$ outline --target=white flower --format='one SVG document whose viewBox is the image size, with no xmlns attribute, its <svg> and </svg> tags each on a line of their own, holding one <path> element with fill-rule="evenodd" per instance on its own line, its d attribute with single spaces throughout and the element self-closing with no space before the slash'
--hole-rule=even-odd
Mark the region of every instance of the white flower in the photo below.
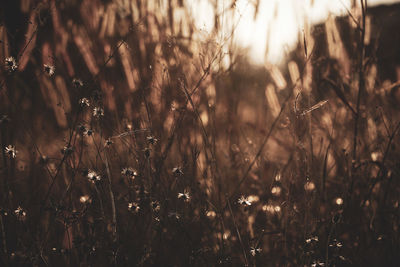
<svg viewBox="0 0 400 267">
<path fill-rule="evenodd" d="M 157 143 L 158 139 L 157 139 L 153 136 L 147 136 L 146 138 L 148 143 L 153 145 Z"/>
<path fill-rule="evenodd" d="M 18 65 L 15 58 L 13 57 L 7 57 L 5 60 L 6 68 L 9 72 L 13 72 L 17 70 L 18 69 Z"/>
<path fill-rule="evenodd" d="M 183 193 L 178 193 L 178 199 L 181 199 L 185 201 L 186 202 L 190 201 L 190 195 L 188 191 L 188 190 L 185 189 Z"/>
<path fill-rule="evenodd" d="M 101 180 L 101 176 L 96 173 L 95 171 L 91 170 L 89 170 L 87 176 L 90 182 L 94 183 Z"/>
<path fill-rule="evenodd" d="M 82 87 L 83 86 L 83 82 L 79 79 L 74 78 L 72 82 L 75 87 Z"/>
<path fill-rule="evenodd" d="M 50 76 L 51 76 L 53 75 L 55 71 L 55 67 L 47 64 L 44 64 L 44 69 L 46 73 Z"/>
<path fill-rule="evenodd" d="M 250 253 L 253 257 L 260 253 L 262 250 L 261 248 L 257 248 L 251 247 L 250 252 Z"/>
<path fill-rule="evenodd" d="M 79 101 L 79 103 L 82 107 L 87 106 L 89 107 L 90 105 L 90 103 L 88 99 L 86 98 L 81 98 Z"/>
<path fill-rule="evenodd" d="M 113 142 L 109 137 L 105 142 L 104 146 L 107 147 L 111 146 L 113 143 Z"/>
<path fill-rule="evenodd" d="M 133 179 L 134 178 L 138 175 L 137 171 L 130 167 L 126 168 L 123 168 L 121 172 L 122 175 L 129 177 Z"/>
<path fill-rule="evenodd" d="M 160 203 L 157 201 L 152 201 L 151 204 L 151 208 L 152 208 L 154 212 L 156 212 L 160 211 Z"/>
<path fill-rule="evenodd" d="M 104 116 L 104 110 L 100 107 L 95 107 L 93 110 L 93 116 L 95 117 L 99 117 Z"/>
<path fill-rule="evenodd" d="M 89 136 L 87 137 L 92 136 L 93 136 L 94 132 L 92 129 L 86 129 L 83 131 L 83 135 L 85 136 Z"/>
<path fill-rule="evenodd" d="M 181 167 L 177 166 L 179 167 L 174 167 L 172 170 L 173 174 L 178 175 L 183 175 L 183 171 L 182 171 Z"/>
<path fill-rule="evenodd" d="M 15 149 L 15 147 L 11 145 L 9 145 L 5 148 L 5 152 L 10 156 L 8 157 L 14 158 L 17 156 L 15 155 L 19 152 Z"/>
<path fill-rule="evenodd" d="M 26 217 L 26 213 L 24 209 L 20 206 L 18 206 L 18 207 L 14 212 L 15 214 L 18 218 L 19 219 L 21 220 L 25 218 Z"/>
<path fill-rule="evenodd" d="M 252 203 L 248 200 L 248 198 L 242 195 L 238 200 L 238 203 L 241 205 L 247 206 L 251 206 Z"/>
<path fill-rule="evenodd" d="M 128 209 L 129 211 L 134 213 L 138 213 L 140 209 L 140 207 L 137 202 L 131 202 L 129 203 L 128 204 Z"/>
</svg>

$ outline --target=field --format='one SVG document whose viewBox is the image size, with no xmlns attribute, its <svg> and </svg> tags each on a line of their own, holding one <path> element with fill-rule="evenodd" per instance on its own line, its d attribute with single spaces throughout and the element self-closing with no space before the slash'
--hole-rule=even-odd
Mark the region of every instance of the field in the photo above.
<svg viewBox="0 0 400 267">
<path fill-rule="evenodd" d="M 400 60 L 396 62 L 400 43 L 392 42 L 397 34 L 374 26 L 376 15 L 365 0 L 356 1 L 346 15 L 317 25 L 308 25 L 299 36 L 299 44 L 280 65 L 255 66 L 249 61 L 245 50 L 234 43 L 235 25 L 228 31 L 223 26 L 224 19 L 235 15 L 235 1 L 226 1 L 226 9 L 219 13 L 215 0 L 214 29 L 210 33 L 197 28 L 184 0 L 145 1 L 73 0 L 8 0 L 0 3 L 0 242 L 0 266 L 400 266 L 400 104 Z M 257 6 L 260 1 L 249 1 Z"/>
</svg>

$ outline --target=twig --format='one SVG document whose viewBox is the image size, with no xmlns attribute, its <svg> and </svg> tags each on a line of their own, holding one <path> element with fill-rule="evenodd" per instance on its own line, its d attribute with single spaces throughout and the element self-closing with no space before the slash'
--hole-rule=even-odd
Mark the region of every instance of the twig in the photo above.
<svg viewBox="0 0 400 267">
<path fill-rule="evenodd" d="M 104 153 L 104 159 L 106 167 L 108 183 L 108 185 L 110 197 L 112 212 L 112 218 L 113 242 L 116 242 L 117 240 L 117 220 L 116 211 L 115 200 L 114 195 L 112 190 L 111 175 L 111 174 L 108 161 L 107 152 L 106 150 Z"/>
<path fill-rule="evenodd" d="M 233 222 L 235 227 L 236 232 L 241 246 L 245 261 L 245 266 L 249 266 L 247 258 L 247 254 L 241 237 L 240 232 L 236 223 L 236 221 L 233 213 L 232 210 L 229 198 L 226 195 L 226 200 L 228 204 L 229 210 L 232 217 Z"/>
</svg>

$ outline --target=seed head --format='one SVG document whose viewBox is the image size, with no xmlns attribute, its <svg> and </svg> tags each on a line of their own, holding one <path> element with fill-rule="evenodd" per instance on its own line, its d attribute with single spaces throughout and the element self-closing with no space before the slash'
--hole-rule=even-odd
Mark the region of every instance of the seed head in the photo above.
<svg viewBox="0 0 400 267">
<path fill-rule="evenodd" d="M 104 146 L 107 147 L 111 146 L 113 143 L 113 142 L 109 137 L 105 142 Z"/>
<path fill-rule="evenodd" d="M 130 167 L 126 167 L 128 168 L 123 168 L 121 172 L 121 174 L 128 177 L 133 179 L 138 176 L 138 174 L 136 170 Z"/>
<path fill-rule="evenodd" d="M 261 248 L 257 248 L 251 247 L 250 249 L 250 253 L 254 258 L 257 254 L 261 253 L 262 249 Z"/>
<path fill-rule="evenodd" d="M 25 219 L 26 215 L 26 211 L 20 206 L 18 206 L 18 207 L 14 212 L 18 219 L 21 220 Z"/>
<path fill-rule="evenodd" d="M 98 118 L 104 116 L 104 110 L 100 107 L 95 107 L 93 110 L 93 116 Z"/>
<path fill-rule="evenodd" d="M 178 199 L 180 199 L 186 202 L 189 202 L 190 200 L 190 195 L 189 191 L 185 189 L 183 193 L 178 193 Z"/>
<path fill-rule="evenodd" d="M 174 167 L 172 170 L 173 174 L 176 175 L 183 175 L 183 171 L 182 171 L 181 167 L 177 166 L 179 167 Z"/>
<path fill-rule="evenodd" d="M 76 88 L 81 87 L 83 86 L 83 82 L 79 79 L 74 78 L 72 82 L 73 84 Z"/>
<path fill-rule="evenodd" d="M 55 67 L 47 64 L 44 64 L 44 71 L 50 76 L 52 76 L 53 75 L 55 71 Z"/>
<path fill-rule="evenodd" d="M 101 180 L 101 176 L 94 171 L 92 170 L 88 170 L 88 172 L 87 176 L 90 182 L 95 183 Z"/>
<path fill-rule="evenodd" d="M 13 57 L 7 57 L 5 60 L 5 66 L 7 71 L 11 73 L 12 72 L 16 71 L 18 69 L 18 65 L 15 58 Z"/>
<path fill-rule="evenodd" d="M 154 136 L 147 136 L 146 139 L 149 144 L 153 145 L 157 143 L 158 142 L 158 138 L 157 140 Z"/>
<path fill-rule="evenodd" d="M 80 106 L 85 107 L 85 106 L 89 107 L 90 105 L 90 103 L 88 99 L 84 97 L 85 98 L 81 98 L 79 101 Z"/>
<path fill-rule="evenodd" d="M 5 149 L 6 155 L 7 153 L 10 158 L 15 158 L 17 153 L 19 152 L 15 149 L 15 147 L 11 145 L 8 145 Z"/>
<path fill-rule="evenodd" d="M 140 209 L 140 207 L 138 203 L 136 202 L 131 202 L 129 203 L 128 204 L 128 210 L 133 213 L 138 213 Z"/>
<path fill-rule="evenodd" d="M 238 203 L 241 205 L 247 206 L 251 206 L 252 203 L 248 200 L 248 198 L 242 195 L 238 200 Z"/>
</svg>

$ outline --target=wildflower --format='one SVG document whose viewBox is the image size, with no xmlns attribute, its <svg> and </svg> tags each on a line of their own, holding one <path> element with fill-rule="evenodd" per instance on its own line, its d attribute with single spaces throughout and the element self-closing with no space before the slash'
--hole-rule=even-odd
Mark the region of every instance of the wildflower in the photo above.
<svg viewBox="0 0 400 267">
<path fill-rule="evenodd" d="M 113 142 L 109 137 L 105 142 L 104 146 L 107 147 L 111 146 L 113 143 Z"/>
<path fill-rule="evenodd" d="M 325 266 L 325 263 L 321 261 L 317 260 L 319 261 L 315 261 L 315 259 L 311 265 L 313 267 Z"/>
<path fill-rule="evenodd" d="M 84 136 L 89 136 L 87 137 L 93 136 L 94 132 L 92 129 L 85 129 L 85 131 L 83 133 Z"/>
<path fill-rule="evenodd" d="M 181 167 L 177 166 L 179 167 L 175 167 L 172 169 L 172 173 L 175 175 L 183 175 L 183 171 L 182 171 Z"/>
<path fill-rule="evenodd" d="M 95 107 L 93 110 L 93 116 L 95 117 L 99 117 L 104 116 L 104 110 L 100 107 Z"/>
<path fill-rule="evenodd" d="M 88 172 L 87 176 L 90 182 L 94 183 L 101 180 L 101 176 L 96 173 L 96 172 L 92 170 L 88 170 Z"/>
<path fill-rule="evenodd" d="M 241 205 L 247 206 L 251 206 L 252 203 L 248 200 L 248 198 L 242 195 L 238 200 L 238 203 Z"/>
<path fill-rule="evenodd" d="M 14 158 L 17 156 L 15 155 L 19 152 L 15 149 L 15 147 L 11 145 L 8 145 L 5 149 L 6 155 L 7 153 L 9 157 Z"/>
<path fill-rule="evenodd" d="M 91 201 L 90 196 L 88 195 L 84 195 L 79 198 L 81 199 L 79 199 L 82 204 L 90 203 Z"/>
<path fill-rule="evenodd" d="M 72 82 L 73 84 L 76 88 L 81 87 L 83 86 L 83 82 L 79 79 L 74 78 Z"/>
<path fill-rule="evenodd" d="M 83 107 L 87 106 L 88 108 L 90 105 L 90 103 L 88 99 L 84 97 L 85 98 L 81 98 L 79 101 L 79 104 Z"/>
<path fill-rule="evenodd" d="M 19 220 L 23 220 L 26 216 L 26 211 L 20 206 L 18 206 L 18 207 L 14 212 L 17 217 Z"/>
<path fill-rule="evenodd" d="M 7 71 L 12 72 L 16 71 L 18 69 L 18 65 L 15 58 L 13 57 L 8 57 L 5 59 L 5 63 Z"/>
<path fill-rule="evenodd" d="M 158 138 L 157 140 L 154 136 L 147 136 L 146 139 L 148 143 L 153 145 L 157 143 L 158 142 Z"/>
<path fill-rule="evenodd" d="M 318 242 L 319 241 L 318 236 L 315 236 L 311 237 L 307 239 L 306 238 L 306 243 L 309 244 L 312 242 Z"/>
<path fill-rule="evenodd" d="M 81 124 L 77 126 L 79 127 L 78 128 L 79 132 L 84 133 L 87 129 L 85 125 Z"/>
<path fill-rule="evenodd" d="M 140 207 L 137 202 L 131 202 L 129 203 L 128 204 L 128 209 L 129 211 L 134 213 L 138 213 L 140 209 Z"/>
<path fill-rule="evenodd" d="M 260 253 L 261 253 L 262 249 L 261 248 L 257 248 L 251 247 L 250 249 L 250 253 L 253 257 Z"/>
<path fill-rule="evenodd" d="M 138 176 L 138 174 L 136 170 L 130 167 L 126 168 L 123 168 L 121 172 L 122 175 L 129 177 L 133 179 Z"/>
<path fill-rule="evenodd" d="M 343 245 L 341 242 L 336 239 L 333 239 L 331 244 L 329 244 L 329 247 L 332 247 L 341 248 Z"/>
<path fill-rule="evenodd" d="M 188 190 L 185 189 L 183 193 L 178 193 L 178 199 L 181 199 L 186 202 L 190 201 L 190 195 L 188 191 Z"/>
<path fill-rule="evenodd" d="M 152 201 L 151 203 L 151 207 L 154 212 L 156 212 L 160 211 L 160 203 L 157 201 Z"/>
<path fill-rule="evenodd" d="M 55 67 L 47 64 L 44 64 L 44 71 L 50 76 L 52 76 L 53 75 L 55 71 Z"/>
</svg>

